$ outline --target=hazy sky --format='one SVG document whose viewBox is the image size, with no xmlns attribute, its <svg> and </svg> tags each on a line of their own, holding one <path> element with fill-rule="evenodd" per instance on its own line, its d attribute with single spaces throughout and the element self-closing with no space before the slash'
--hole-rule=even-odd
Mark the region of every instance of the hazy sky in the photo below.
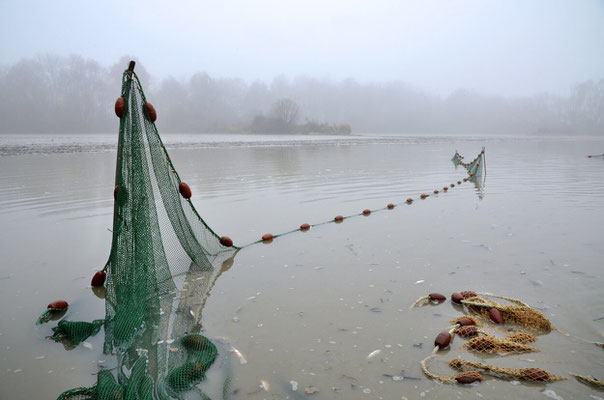
<svg viewBox="0 0 604 400">
<path fill-rule="evenodd" d="M 458 88 L 515 96 L 545 91 L 565 93 L 569 86 L 584 80 L 604 78 L 604 0 L 479 1 L 327 0 L 271 1 L 249 0 L 234 1 L 152 0 L 139 1 L 115 0 L 90 1 L 82 0 L 0 0 L 0 65 L 9 65 L 23 58 L 43 53 L 78 54 L 111 65 L 124 55 L 136 56 L 153 76 L 187 77 L 196 71 L 205 71 L 215 77 L 239 77 L 249 81 L 256 79 L 268 81 L 281 73 L 291 78 L 300 75 L 337 80 L 351 77 L 361 82 L 382 82 L 400 80 L 431 92 L 445 95 Z"/>
</svg>

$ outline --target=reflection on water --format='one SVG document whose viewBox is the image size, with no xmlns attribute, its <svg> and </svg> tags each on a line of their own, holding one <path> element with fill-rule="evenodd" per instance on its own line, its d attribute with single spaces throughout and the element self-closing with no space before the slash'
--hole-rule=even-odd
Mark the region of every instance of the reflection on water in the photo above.
<svg viewBox="0 0 604 400">
<path fill-rule="evenodd" d="M 455 183 L 456 187 L 408 205 L 278 238 L 269 245 L 255 245 L 241 251 L 207 277 L 182 275 L 180 283 L 190 282 L 180 302 L 194 313 L 202 334 L 223 342 L 232 364 L 234 398 L 291 398 L 307 387 L 318 387 L 315 398 L 477 398 L 543 398 L 546 389 L 565 399 L 590 396 L 594 391 L 572 380 L 548 385 L 515 384 L 491 379 L 475 387 L 440 385 L 424 378 L 418 363 L 429 353 L 434 338 L 460 311 L 449 303 L 407 310 L 414 299 L 431 292 L 449 293 L 469 289 L 517 297 L 542 310 L 556 327 L 591 340 L 601 340 L 603 310 L 601 261 L 604 251 L 604 163 L 584 156 L 604 147 L 603 139 L 428 138 L 365 137 L 329 138 L 238 137 L 225 139 L 214 137 L 167 136 L 168 148 L 179 173 L 191 185 L 195 205 L 213 229 L 240 244 L 255 241 L 264 233 L 288 231 L 304 222 L 313 223 L 376 208 Z M 14 399 L 47 398 L 73 387 L 94 384 L 99 367 L 111 365 L 112 356 L 102 354 L 103 332 L 69 353 L 46 339 L 49 327 L 33 328 L 33 321 L 51 300 L 64 297 L 71 304 L 65 318 L 90 321 L 104 316 L 103 294 L 92 294 L 88 285 L 93 272 L 103 265 L 110 248 L 115 164 L 115 136 L 67 138 L 56 147 L 49 139 L 32 137 L 30 142 L 0 138 L 0 217 L 2 222 L 0 296 L 5 305 L 0 320 L 0 397 Z M 597 348 L 552 333 L 538 338 L 539 353 L 485 360 L 505 367 L 539 367 L 567 377 L 569 372 L 597 376 L 603 362 Z M 486 144 L 489 182 L 483 186 L 456 182 L 466 176 L 449 161 L 455 149 L 470 159 Z M 443 362 L 453 358 L 480 359 L 459 348 L 464 341 L 456 338 L 449 353 L 431 364 L 431 370 L 442 375 L 453 373 Z M 258 391 L 261 380 L 269 383 L 271 392 Z M 230 346 L 235 347 L 248 363 L 241 364 Z M 294 394 L 290 380 L 299 383 Z"/>
</svg>

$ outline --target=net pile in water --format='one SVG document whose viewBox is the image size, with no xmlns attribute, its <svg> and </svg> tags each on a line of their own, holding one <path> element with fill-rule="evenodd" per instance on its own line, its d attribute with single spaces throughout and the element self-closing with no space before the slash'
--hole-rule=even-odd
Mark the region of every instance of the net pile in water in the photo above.
<svg viewBox="0 0 604 400">
<path fill-rule="evenodd" d="M 453 339 L 454 334 L 460 337 L 468 339 L 463 348 L 477 353 L 502 355 L 538 352 L 537 348 L 527 345 L 536 341 L 535 335 L 529 332 L 517 331 L 510 333 L 504 338 L 497 337 L 484 328 L 489 321 L 497 325 L 511 323 L 525 329 L 547 333 L 552 329 L 550 321 L 538 311 L 519 300 L 507 297 L 490 294 L 481 295 L 472 291 L 455 292 L 451 297 L 453 302 L 465 306 L 479 318 L 465 314 L 452 320 L 453 325 L 448 332 L 442 332 L 436 337 L 434 351 L 421 362 L 422 371 L 430 378 L 445 383 L 455 383 L 468 384 L 482 381 L 484 378 L 479 371 L 485 372 L 500 378 L 515 378 L 529 382 L 538 383 L 547 383 L 567 379 L 538 368 L 505 368 L 479 362 L 463 360 L 458 358 L 449 362 L 449 366 L 462 371 L 455 375 L 438 375 L 428 370 L 428 361 L 436 356 L 439 350 L 447 348 Z M 495 298 L 509 301 L 512 305 L 503 305 L 490 298 Z"/>
</svg>

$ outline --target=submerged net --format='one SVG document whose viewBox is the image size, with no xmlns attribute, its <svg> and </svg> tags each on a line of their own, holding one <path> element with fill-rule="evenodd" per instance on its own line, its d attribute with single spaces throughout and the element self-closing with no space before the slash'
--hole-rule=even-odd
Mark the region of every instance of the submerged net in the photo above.
<svg viewBox="0 0 604 400">
<path fill-rule="evenodd" d="M 207 371 L 219 356 L 220 343 L 214 343 L 201 334 L 200 314 L 216 273 L 214 265 L 226 259 L 219 274 L 230 267 L 228 257 L 233 256 L 231 243 L 221 244 L 221 240 L 207 225 L 198 214 L 190 200 L 190 189 L 185 190 L 155 127 L 155 110 L 148 104 L 136 74 L 129 68 L 123 76 L 121 97 L 116 104 L 116 113 L 120 118 L 119 140 L 117 154 L 112 248 L 104 270 L 106 274 L 106 314 L 104 320 L 89 322 L 60 321 L 54 329 L 53 339 L 74 346 L 98 332 L 103 324 L 105 329 L 104 353 L 117 355 L 115 368 L 99 372 L 95 386 L 65 391 L 58 399 L 159 399 L 181 398 L 184 392 L 200 390 L 194 386 L 204 380 Z M 228 379 L 226 375 L 219 392 L 227 393 Z"/>
</svg>

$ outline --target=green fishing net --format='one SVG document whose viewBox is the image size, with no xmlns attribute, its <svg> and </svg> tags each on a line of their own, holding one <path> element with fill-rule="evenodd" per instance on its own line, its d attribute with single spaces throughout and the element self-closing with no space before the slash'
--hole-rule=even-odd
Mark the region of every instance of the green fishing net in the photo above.
<svg viewBox="0 0 604 400">
<path fill-rule="evenodd" d="M 148 105 L 140 83 L 132 68 L 124 71 L 120 103 L 120 123 L 115 185 L 112 247 L 106 266 L 105 319 L 91 322 L 60 321 L 54 330 L 53 339 L 75 346 L 104 327 L 104 353 L 115 355 L 116 365 L 99 372 L 94 386 L 72 389 L 61 394 L 58 399 L 150 399 L 209 398 L 201 384 L 209 368 L 216 363 L 225 344 L 215 343 L 202 334 L 201 313 L 206 298 L 216 278 L 232 265 L 233 248 L 222 245 L 220 239 L 199 216 L 189 198 L 180 192 L 181 181 L 154 125 L 155 111 Z M 229 380 L 227 356 L 223 354 L 221 368 L 225 371 L 220 382 L 220 397 L 226 397 Z M 222 269 L 213 268 L 222 262 Z"/>
</svg>

